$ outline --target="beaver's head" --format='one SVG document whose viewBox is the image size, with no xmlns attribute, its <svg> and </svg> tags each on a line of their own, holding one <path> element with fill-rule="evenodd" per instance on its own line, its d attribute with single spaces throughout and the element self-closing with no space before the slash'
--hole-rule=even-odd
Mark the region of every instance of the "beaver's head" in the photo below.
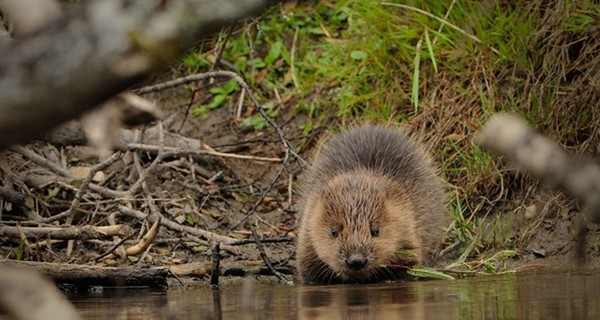
<svg viewBox="0 0 600 320">
<path fill-rule="evenodd" d="M 338 277 L 345 282 L 367 282 L 377 280 L 377 276 L 384 267 L 405 262 L 412 264 L 418 261 L 416 256 L 411 259 L 410 255 L 415 254 L 420 244 L 416 231 L 416 224 L 410 203 L 396 184 L 383 177 L 367 171 L 357 171 L 339 175 L 332 179 L 322 188 L 311 209 L 313 210 L 309 235 L 319 259 L 327 264 L 333 277 Z"/>
</svg>

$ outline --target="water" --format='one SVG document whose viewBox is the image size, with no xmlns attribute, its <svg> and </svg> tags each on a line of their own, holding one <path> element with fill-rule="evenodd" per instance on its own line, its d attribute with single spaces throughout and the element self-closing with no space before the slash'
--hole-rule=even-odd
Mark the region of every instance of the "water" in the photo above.
<svg viewBox="0 0 600 320">
<path fill-rule="evenodd" d="M 71 300 L 80 311 L 84 319 L 235 319 L 239 320 L 250 319 L 559 319 L 600 319 L 600 271 L 574 271 L 565 272 L 517 274 L 496 276 L 483 276 L 453 281 L 424 281 L 370 285 L 300 286 L 266 285 L 250 280 L 250 285 L 234 285 L 224 286 L 219 290 L 202 289 L 161 291 L 139 290 L 105 290 L 100 294 L 83 297 L 72 297 Z"/>
</svg>

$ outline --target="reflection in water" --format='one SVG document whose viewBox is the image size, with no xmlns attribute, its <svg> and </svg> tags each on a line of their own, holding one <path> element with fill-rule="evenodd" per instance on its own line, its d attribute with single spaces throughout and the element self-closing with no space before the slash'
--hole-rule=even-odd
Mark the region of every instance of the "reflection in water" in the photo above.
<svg viewBox="0 0 600 320">
<path fill-rule="evenodd" d="M 221 290 L 200 289 L 188 290 L 172 290 L 168 292 L 154 292 L 147 290 L 105 290 L 100 294 L 83 297 L 71 297 L 72 301 L 86 319 L 235 319 L 239 320 L 250 319 L 541 319 L 552 318 L 587 319 L 600 318 L 600 272 L 583 272 L 539 273 L 498 276 L 485 276 L 454 281 L 425 281 L 370 285 L 302 286 L 287 286 L 255 284 L 250 295 L 243 297 L 244 288 L 239 285 L 224 286 Z"/>
</svg>

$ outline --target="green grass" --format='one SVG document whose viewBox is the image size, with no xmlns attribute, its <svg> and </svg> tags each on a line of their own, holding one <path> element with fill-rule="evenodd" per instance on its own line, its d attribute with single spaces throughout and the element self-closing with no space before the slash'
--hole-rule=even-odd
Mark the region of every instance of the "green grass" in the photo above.
<svg viewBox="0 0 600 320">
<path fill-rule="evenodd" d="M 385 5 L 378 1 L 340 0 L 302 3 L 291 9 L 275 8 L 261 20 L 236 27 L 223 52 L 223 59 L 233 64 L 256 91 L 272 117 L 277 118 L 286 107 L 307 118 L 297 129 L 305 134 L 324 126 L 335 130 L 353 123 L 402 123 L 423 137 L 454 194 L 449 207 L 453 220 L 449 230 L 450 238 L 464 243 L 456 261 L 457 265 L 494 271 L 493 264 L 516 255 L 518 248 L 511 248 L 512 231 L 507 229 L 514 211 L 501 212 L 490 203 L 491 191 L 501 183 L 500 170 L 504 163 L 475 145 L 472 137 L 492 114 L 505 111 L 519 112 L 538 129 L 550 134 L 561 143 L 575 145 L 591 139 L 598 120 L 590 98 L 594 93 L 583 89 L 591 80 L 579 74 L 589 68 L 579 55 L 588 54 L 590 60 L 599 55 L 583 51 L 573 44 L 594 36 L 600 28 L 595 22 L 600 20 L 600 7 L 585 1 L 564 1 L 564 8 L 558 10 L 548 1 L 518 1 L 511 5 L 505 2 L 437 1 L 403 1 Z M 190 72 L 207 71 L 218 44 L 189 53 L 183 60 Z M 201 114 L 217 108 L 238 91 L 237 87 L 230 91 L 213 92 Z M 255 111 L 246 114 L 240 125 L 260 130 L 267 126 Z M 494 197 L 506 198 L 509 194 L 504 190 Z M 566 70 L 567 61 L 570 68 L 582 68 L 576 72 Z M 483 229 L 494 235 L 492 239 L 483 235 Z M 290 102 L 291 106 L 277 102 L 279 98 Z"/>
</svg>

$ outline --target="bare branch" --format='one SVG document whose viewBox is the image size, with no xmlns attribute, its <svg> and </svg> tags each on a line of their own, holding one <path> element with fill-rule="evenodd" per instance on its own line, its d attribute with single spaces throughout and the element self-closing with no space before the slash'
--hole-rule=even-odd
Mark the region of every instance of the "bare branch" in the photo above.
<svg viewBox="0 0 600 320">
<path fill-rule="evenodd" d="M 220 242 L 230 243 L 236 241 L 236 239 L 226 236 L 224 236 L 207 231 L 187 226 L 182 225 L 160 216 L 161 220 L 161 225 L 173 230 L 187 233 L 191 235 L 196 236 L 206 240 L 212 240 Z M 142 212 L 120 205 L 119 204 L 118 208 L 120 212 L 126 215 L 134 217 L 140 219 L 144 219 L 148 218 L 148 215 Z M 151 222 L 157 221 L 155 220 L 159 218 L 151 214 L 150 219 Z"/>
<path fill-rule="evenodd" d="M 20 227 L 0 226 L 0 236 L 5 236 L 17 238 L 20 238 L 20 234 L 19 229 L 21 229 L 28 238 L 47 237 L 64 240 L 69 239 L 73 239 L 82 240 L 103 238 L 116 235 L 119 236 L 125 236 L 131 233 L 132 229 L 127 225 L 116 225 L 114 226 L 91 226 L 69 227 L 65 228 L 59 227 Z"/>
<path fill-rule="evenodd" d="M 148 248 L 153 241 L 156 237 L 158 233 L 161 220 L 159 217 L 148 231 L 142 238 L 139 243 L 130 247 L 126 249 L 126 255 L 136 255 L 141 253 Z"/>
</svg>

